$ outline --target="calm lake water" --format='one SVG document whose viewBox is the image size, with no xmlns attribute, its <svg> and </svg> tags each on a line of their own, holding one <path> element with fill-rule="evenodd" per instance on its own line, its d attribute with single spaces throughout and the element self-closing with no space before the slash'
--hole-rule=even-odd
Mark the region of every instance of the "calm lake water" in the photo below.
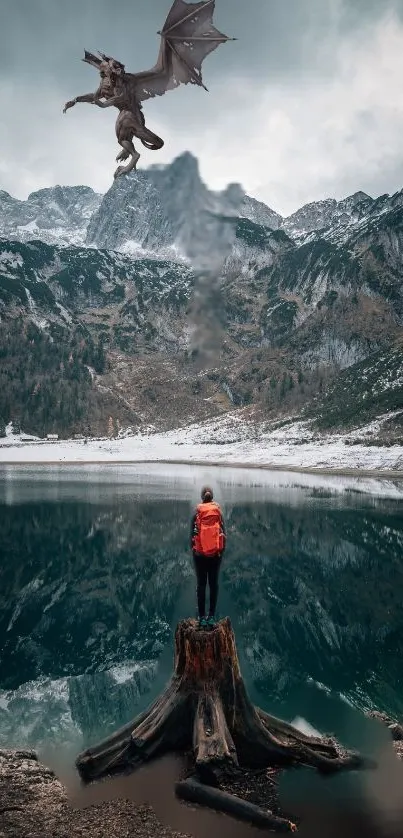
<svg viewBox="0 0 403 838">
<path fill-rule="evenodd" d="M 349 746 L 362 747 L 373 735 L 373 723 L 363 717 L 362 709 L 378 708 L 403 717 L 401 661 L 403 635 L 403 484 L 236 469 L 146 465 L 125 467 L 0 468 L 0 746 L 32 746 L 43 754 L 50 747 L 74 754 L 136 716 L 160 691 L 171 673 L 173 633 L 178 619 L 195 614 L 195 583 L 188 547 L 189 519 L 203 482 L 212 483 L 227 520 L 228 544 L 221 580 L 218 611 L 233 620 L 242 670 L 252 699 L 265 709 L 291 721 L 300 719 L 322 732 L 332 732 Z"/>
</svg>

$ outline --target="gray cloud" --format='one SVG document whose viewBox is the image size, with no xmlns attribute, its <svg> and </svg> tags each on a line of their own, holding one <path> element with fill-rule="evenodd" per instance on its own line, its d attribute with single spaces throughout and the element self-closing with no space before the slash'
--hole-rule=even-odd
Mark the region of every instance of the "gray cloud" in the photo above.
<svg viewBox="0 0 403 838">
<path fill-rule="evenodd" d="M 402 184 L 400 138 L 403 125 L 400 89 L 393 79 L 402 78 L 403 26 L 403 0 L 251 0 L 216 0 L 216 25 L 223 31 L 240 39 L 219 49 L 205 61 L 204 77 L 210 93 L 188 86 L 144 105 L 147 124 L 167 141 L 159 155 L 143 152 L 141 165 L 168 161 L 187 148 L 200 157 L 202 174 L 213 188 L 220 188 L 230 181 L 241 181 L 248 192 L 256 195 L 281 212 L 290 212 L 303 202 L 331 195 L 340 196 L 361 189 L 372 192 L 396 191 Z M 96 89 L 98 78 L 94 70 L 80 61 L 84 48 L 103 50 L 125 62 L 128 69 L 134 72 L 153 66 L 160 42 L 157 33 L 170 6 L 169 0 L 68 0 L 16 0 L 15 4 L 0 0 L 0 102 L 3 117 L 0 126 L 0 186 L 21 198 L 37 188 L 55 183 L 87 183 L 102 192 L 110 186 L 117 148 L 114 133 L 114 114 L 82 105 L 62 116 L 62 104 L 70 97 Z"/>
<path fill-rule="evenodd" d="M 3 25 L 0 30 L 0 69 L 11 75 L 45 80 L 47 72 L 52 73 L 52 81 L 63 86 L 66 75 L 73 82 L 88 76 L 77 61 L 85 48 L 98 48 L 121 57 L 133 71 L 145 69 L 153 64 L 158 50 L 158 32 L 171 3 L 165 0 L 118 0 L 114 5 L 107 0 L 69 0 L 68 4 L 55 0 L 18 0 L 13 5 L 3 0 Z M 336 40 L 347 29 L 359 29 L 383 16 L 388 9 L 403 9 L 400 0 L 341 0 L 217 0 L 215 17 L 218 27 L 239 39 L 236 49 L 224 48 L 210 57 L 208 74 L 213 81 L 216 74 L 228 75 L 235 71 L 250 75 L 263 73 L 287 76 L 315 65 L 321 39 L 330 36 Z M 328 56 L 329 65 L 335 62 L 331 51 Z"/>
</svg>

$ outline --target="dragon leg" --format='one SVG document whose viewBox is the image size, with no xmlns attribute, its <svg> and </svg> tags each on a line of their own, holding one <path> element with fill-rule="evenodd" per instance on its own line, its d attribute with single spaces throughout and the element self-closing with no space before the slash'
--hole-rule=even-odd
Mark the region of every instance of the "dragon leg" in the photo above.
<svg viewBox="0 0 403 838">
<path fill-rule="evenodd" d="M 142 113 L 125 109 L 119 112 L 115 129 L 118 142 L 123 150 L 116 158 L 117 162 L 126 160 L 130 157 L 129 163 L 125 166 L 119 166 L 114 173 L 115 178 L 128 173 L 136 168 L 140 155 L 136 150 L 133 144 L 133 137 L 139 139 L 144 146 L 151 150 L 159 150 L 164 144 L 163 140 L 151 131 L 146 128 Z"/>
<path fill-rule="evenodd" d="M 136 169 L 137 163 L 140 158 L 140 154 L 136 150 L 131 140 L 122 140 L 119 142 L 123 149 L 115 160 L 120 161 L 126 160 L 130 157 L 132 158 L 126 166 L 118 166 L 114 174 L 115 179 L 121 175 L 126 174 L 135 169 Z"/>
</svg>

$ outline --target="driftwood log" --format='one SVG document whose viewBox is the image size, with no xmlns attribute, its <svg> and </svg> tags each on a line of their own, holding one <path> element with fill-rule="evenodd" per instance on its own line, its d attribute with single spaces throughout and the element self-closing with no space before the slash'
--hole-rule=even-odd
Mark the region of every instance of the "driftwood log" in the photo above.
<svg viewBox="0 0 403 838">
<path fill-rule="evenodd" d="M 270 766 L 310 766 L 327 773 L 364 767 L 365 761 L 360 755 L 344 750 L 331 738 L 307 736 L 287 723 L 269 715 L 253 705 L 248 696 L 240 671 L 234 636 L 230 621 L 227 617 L 210 630 L 200 630 L 195 620 L 187 619 L 178 624 L 175 636 L 174 674 L 165 690 L 148 709 L 115 734 L 79 755 L 76 764 L 82 779 L 88 782 L 109 774 L 135 769 L 146 762 L 167 752 L 194 752 L 194 776 L 177 783 L 176 792 L 179 797 L 210 806 L 261 826 L 282 831 L 295 831 L 295 825 L 219 789 L 221 780 L 246 768 L 262 768 Z"/>
</svg>

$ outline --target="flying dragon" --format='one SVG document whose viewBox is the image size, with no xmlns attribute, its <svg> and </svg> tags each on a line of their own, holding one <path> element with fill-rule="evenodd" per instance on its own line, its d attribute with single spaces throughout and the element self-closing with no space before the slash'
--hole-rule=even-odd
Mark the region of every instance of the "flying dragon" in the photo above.
<svg viewBox="0 0 403 838">
<path fill-rule="evenodd" d="M 191 4 L 184 0 L 174 0 L 163 28 L 159 33 L 161 42 L 157 63 L 148 71 L 133 74 L 126 72 L 125 67 L 121 62 L 100 52 L 97 56 L 85 50 L 84 62 L 93 66 L 99 71 L 101 79 L 98 89 L 93 93 L 78 96 L 64 105 L 63 113 L 81 101 L 104 108 L 115 106 L 119 111 L 115 127 L 117 140 L 122 149 L 116 159 L 119 163 L 131 158 L 126 166 L 119 165 L 114 174 L 115 178 L 136 168 L 140 156 L 133 144 L 133 137 L 138 138 L 145 147 L 151 150 L 160 150 L 165 143 L 162 139 L 146 127 L 141 103 L 150 98 L 162 95 L 182 84 L 194 84 L 207 89 L 203 83 L 201 67 L 203 60 L 222 43 L 235 39 L 225 36 L 216 29 L 213 23 L 215 0 L 207 0 Z"/>
</svg>

